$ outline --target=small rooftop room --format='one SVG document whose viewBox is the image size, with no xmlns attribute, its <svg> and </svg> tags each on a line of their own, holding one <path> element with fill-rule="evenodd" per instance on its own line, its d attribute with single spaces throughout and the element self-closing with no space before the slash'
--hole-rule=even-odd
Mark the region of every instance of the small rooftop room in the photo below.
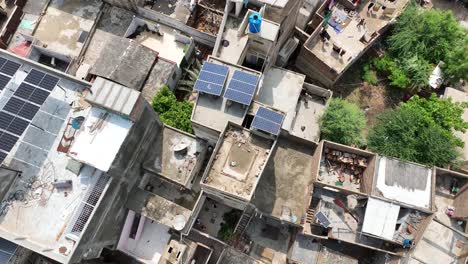
<svg viewBox="0 0 468 264">
<path fill-rule="evenodd" d="M 372 193 L 374 195 L 379 196 L 405 204 L 411 207 L 421 208 L 427 212 L 433 211 L 433 198 L 434 176 L 432 169 L 415 163 L 407 162 L 392 158 L 386 157 L 378 157 L 376 163 L 376 167 L 373 186 L 374 186 Z"/>
<path fill-rule="evenodd" d="M 215 50 L 214 55 L 218 56 L 222 59 L 230 63 L 242 65 L 255 70 L 262 71 L 276 43 L 280 30 L 280 25 L 267 19 L 262 18 L 259 32 L 251 32 L 249 28 L 249 17 L 256 12 L 250 9 L 240 15 L 242 18 L 231 16 L 228 17 L 223 33 L 221 43 L 218 50 Z"/>
<path fill-rule="evenodd" d="M 206 192 L 210 193 L 226 195 L 245 203 L 251 200 L 260 178 L 274 146 L 274 141 L 252 133 L 248 130 L 232 123 L 229 123 L 222 134 L 213 152 L 212 157 L 208 165 L 201 183 L 202 187 Z"/>
<path fill-rule="evenodd" d="M 216 142 L 220 132 L 224 129 L 227 123 L 230 122 L 240 125 L 243 123 L 246 114 L 256 92 L 261 73 L 250 70 L 246 68 L 228 63 L 214 57 L 210 57 L 204 63 L 199 77 L 194 86 L 194 90 L 198 92 L 191 119 L 193 126 L 196 135 L 212 142 Z"/>
<path fill-rule="evenodd" d="M 271 157 L 268 161 L 255 192 L 254 198 L 252 202 L 260 212 L 285 222 L 300 225 L 302 220 L 306 217 L 307 203 L 310 200 L 314 173 L 318 169 L 314 167 L 314 153 L 318 146 L 314 143 L 296 139 L 290 136 L 286 136 L 280 135 L 277 140 L 276 146 L 271 155 Z"/>
<path fill-rule="evenodd" d="M 372 186 L 375 165 L 376 155 L 373 153 L 347 146 L 327 141 L 323 141 L 321 144 L 320 169 L 316 179 L 316 184 L 332 186 L 334 188 L 347 190 L 358 193 L 370 194 Z"/>
</svg>

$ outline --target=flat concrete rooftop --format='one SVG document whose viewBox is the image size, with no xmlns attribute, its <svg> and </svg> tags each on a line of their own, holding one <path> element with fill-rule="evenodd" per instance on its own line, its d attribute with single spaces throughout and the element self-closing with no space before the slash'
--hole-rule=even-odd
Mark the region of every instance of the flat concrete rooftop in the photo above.
<svg viewBox="0 0 468 264">
<path fill-rule="evenodd" d="M 65 146 L 61 142 L 62 136 L 67 127 L 69 118 L 81 113 L 72 111 L 71 104 L 79 106 L 79 94 L 90 85 L 26 60 L 19 59 L 2 51 L 1 56 L 22 64 L 19 70 L 2 93 L 0 99 L 0 108 L 4 107 L 6 102 L 14 93 L 27 74 L 33 69 L 43 71 L 60 78 L 59 87 L 54 89 L 41 107 L 29 126 L 20 138 L 4 161 L 3 166 L 22 172 L 20 177 L 16 178 L 2 202 L 3 211 L 0 217 L 0 236 L 17 244 L 60 262 L 66 263 L 76 247 L 76 242 L 66 238 L 75 222 L 74 218 L 83 204 L 82 199 L 96 187 L 103 173 L 89 166 L 84 166 L 79 170 L 67 169 L 71 164 L 71 160 L 66 153 L 58 150 Z M 53 186 L 54 181 L 71 181 L 72 188 L 60 189 Z M 105 193 L 105 187 L 97 197 L 93 208 L 98 206 L 98 198 Z M 102 183 L 107 185 L 107 180 Z"/>
<path fill-rule="evenodd" d="M 160 36 L 159 35 L 146 30 L 142 32 L 137 36 L 136 35 L 135 41 L 148 48 L 157 52 L 159 56 L 174 62 L 178 65 L 182 62 L 187 48 L 185 47 L 186 45 L 176 40 L 176 35 L 178 34 L 183 35 L 173 28 L 164 25 L 158 24 L 157 28 L 164 35 Z M 127 34 L 127 38 L 130 32 L 136 30 L 137 27 L 146 24 L 151 26 L 148 27 L 155 28 L 156 24 L 151 22 L 147 20 L 136 17 L 132 23 Z"/>
<path fill-rule="evenodd" d="M 432 178 L 432 169 L 414 163 L 406 162 L 395 159 L 384 157 L 379 157 L 375 174 L 373 194 L 384 197 L 388 199 L 395 200 L 399 202 L 426 209 L 431 210 L 433 196 L 432 193 L 432 187 L 433 183 Z"/>
<path fill-rule="evenodd" d="M 412 258 L 409 263 L 411 264 L 432 263 L 452 263 L 455 259 L 463 254 L 466 250 L 468 239 L 464 236 L 441 224 L 435 221 L 431 221 L 431 222 L 425 231 L 423 237 L 416 246 Z"/>
<path fill-rule="evenodd" d="M 320 129 L 319 125 L 321 117 L 326 110 L 327 98 L 309 94 L 302 94 L 299 98 L 296 108 L 296 115 L 293 122 L 292 126 L 290 130 L 290 134 L 291 134 L 309 141 L 318 142 L 320 139 Z"/>
<path fill-rule="evenodd" d="M 284 130 L 288 131 L 292 128 L 293 121 L 296 115 L 296 109 L 305 79 L 304 75 L 280 68 L 273 67 L 265 73 L 263 78 L 263 82 L 256 97 L 256 101 L 260 102 L 282 111 L 286 114 L 282 127 Z"/>
<path fill-rule="evenodd" d="M 168 192 L 161 193 L 157 192 L 162 188 L 168 187 L 168 183 L 165 184 L 161 182 L 163 184 L 155 187 L 159 190 L 152 192 L 147 191 L 140 188 L 134 188 L 131 195 L 127 201 L 126 207 L 145 217 L 172 228 L 174 224 L 175 216 L 182 215 L 187 222 L 191 215 L 192 211 L 173 200 L 168 199 L 167 195 L 172 195 Z M 173 192 L 177 190 L 169 188 Z M 178 195 L 175 192 L 174 195 Z M 170 198 L 175 198 L 174 196 Z"/>
<path fill-rule="evenodd" d="M 102 1 L 86 0 L 52 0 L 40 22 L 37 27 L 34 36 L 47 46 L 48 49 L 71 57 L 77 57 L 80 53 L 86 39 L 94 24 L 101 9 L 102 5 Z"/>
<path fill-rule="evenodd" d="M 305 46 L 308 49 L 319 59 L 339 74 L 345 70 L 349 64 L 353 62 L 367 47 L 378 35 L 380 30 L 388 25 L 395 17 L 399 15 L 409 1 L 407 0 L 397 0 L 392 2 L 388 0 L 379 1 L 374 5 L 379 8 L 377 12 L 372 9 L 368 12 L 368 6 L 371 0 L 366 0 L 361 2 L 354 12 L 344 11 L 347 9 L 338 2 L 331 9 L 332 15 L 325 30 L 330 37 L 329 44 L 325 44 L 318 35 L 306 41 Z M 333 50 L 333 45 L 339 48 L 346 52 L 340 57 L 337 52 Z M 364 18 L 366 25 L 363 27 L 358 27 L 359 20 Z M 382 11 L 381 4 L 386 6 L 386 11 Z M 361 40 L 366 38 L 366 41 Z"/>
<path fill-rule="evenodd" d="M 264 138 L 251 133 L 247 130 L 242 128 L 236 127 L 230 124 L 218 142 L 212 157 L 212 160 L 208 166 L 202 181 L 202 186 L 232 195 L 244 200 L 249 201 L 252 196 L 269 157 L 273 146 L 273 141 Z"/>
<path fill-rule="evenodd" d="M 153 150 L 143 165 L 145 169 L 171 181 L 187 187 L 189 185 L 196 173 L 195 168 L 200 166 L 204 159 L 207 146 L 205 141 L 198 139 L 192 135 L 183 132 L 168 126 L 164 126 L 163 130 L 152 144 Z"/>
<path fill-rule="evenodd" d="M 288 137 L 280 136 L 277 141 L 275 149 L 264 170 L 257 188 L 255 192 L 255 196 L 252 202 L 262 213 L 270 214 L 278 219 L 298 224 L 305 215 L 307 207 L 307 202 L 310 198 L 311 194 L 311 186 L 313 175 L 313 155 L 317 146 L 314 144 L 306 144 L 302 142 L 291 140 Z"/>
<path fill-rule="evenodd" d="M 223 97 L 224 93 L 223 91 L 220 97 L 207 94 L 198 94 L 197 100 L 194 106 L 192 116 L 192 122 L 194 122 L 219 132 L 223 130 L 228 122 L 230 122 L 241 125 L 248 110 L 248 107 L 234 102 L 231 102 Z M 206 61 L 213 63 L 224 65 L 228 67 L 229 71 L 227 79 L 225 83 L 224 91 L 225 91 L 233 75 L 235 70 L 241 70 L 253 74 L 260 75 L 260 73 L 249 69 L 228 63 L 213 57 L 211 57 Z"/>
</svg>

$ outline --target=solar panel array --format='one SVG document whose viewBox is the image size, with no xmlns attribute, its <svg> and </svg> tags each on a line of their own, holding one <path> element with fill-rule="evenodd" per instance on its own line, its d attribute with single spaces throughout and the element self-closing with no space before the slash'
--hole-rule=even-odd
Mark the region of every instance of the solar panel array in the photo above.
<svg viewBox="0 0 468 264">
<path fill-rule="evenodd" d="M 10 263 L 10 260 L 15 253 L 18 247 L 15 243 L 9 241 L 2 238 L 0 238 L 0 263 Z"/>
<path fill-rule="evenodd" d="M 107 174 L 102 173 L 96 180 L 93 186 L 89 188 L 81 201 L 81 203 L 77 211 L 76 211 L 68 228 L 68 233 L 71 233 L 77 236 L 83 231 L 85 226 L 87 223 L 104 191 L 105 188 L 110 178 Z"/>
<path fill-rule="evenodd" d="M 248 106 L 251 102 L 256 89 L 257 84 L 258 80 L 258 75 L 247 73 L 236 69 L 224 95 L 226 99 Z"/>
<path fill-rule="evenodd" d="M 28 74 L 25 79 L 18 87 L 15 92 L 6 103 L 4 107 L 0 112 L 0 163 L 4 162 L 3 161 L 27 128 L 43 104 L 59 81 L 59 78 L 34 69 L 32 69 Z M 0 57 L 0 73 L 5 73 L 2 70 L 8 62 L 2 61 L 6 59 Z M 10 69 L 14 68 L 19 69 L 19 67 L 8 65 L 5 71 L 11 73 Z"/>
<path fill-rule="evenodd" d="M 274 135 L 278 135 L 280 131 L 284 119 L 284 115 L 280 113 L 274 111 L 263 107 L 259 107 L 255 116 L 252 122 L 252 128 L 254 128 Z"/>
<path fill-rule="evenodd" d="M 222 92 L 229 70 L 227 66 L 215 64 L 213 63 L 205 62 L 202 67 L 201 71 L 195 84 L 194 89 L 198 91 L 217 96 L 220 96 Z"/>
<path fill-rule="evenodd" d="M 0 57 L 0 91 L 4 89 L 10 81 L 17 71 L 20 68 L 21 64 L 11 61 L 2 57 Z"/>
</svg>

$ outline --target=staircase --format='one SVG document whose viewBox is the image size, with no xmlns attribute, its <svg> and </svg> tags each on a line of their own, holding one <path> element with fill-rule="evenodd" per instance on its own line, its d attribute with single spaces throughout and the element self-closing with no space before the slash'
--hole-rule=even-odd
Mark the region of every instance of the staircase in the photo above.
<svg viewBox="0 0 468 264">
<path fill-rule="evenodd" d="M 235 227 L 234 234 L 235 235 L 241 236 L 244 232 L 250 222 L 255 214 L 255 210 L 252 205 L 247 205 L 241 217 L 238 222 L 237 226 Z"/>
<path fill-rule="evenodd" d="M 306 223 L 310 224 L 313 223 L 314 223 L 315 219 L 315 210 L 312 208 L 308 208 L 306 214 Z"/>
</svg>

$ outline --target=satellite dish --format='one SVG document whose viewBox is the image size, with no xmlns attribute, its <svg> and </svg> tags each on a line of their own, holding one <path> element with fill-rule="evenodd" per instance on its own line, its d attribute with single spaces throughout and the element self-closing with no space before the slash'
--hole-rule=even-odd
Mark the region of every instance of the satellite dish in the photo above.
<svg viewBox="0 0 468 264">
<path fill-rule="evenodd" d="M 186 220 L 184 216 L 182 215 L 176 215 L 173 222 L 173 228 L 178 231 L 180 231 L 184 228 L 186 224 Z"/>
<path fill-rule="evenodd" d="M 182 155 L 186 153 L 188 148 L 188 145 L 184 142 L 182 141 L 180 142 L 173 147 L 173 150 L 175 153 L 182 154 Z"/>
</svg>

